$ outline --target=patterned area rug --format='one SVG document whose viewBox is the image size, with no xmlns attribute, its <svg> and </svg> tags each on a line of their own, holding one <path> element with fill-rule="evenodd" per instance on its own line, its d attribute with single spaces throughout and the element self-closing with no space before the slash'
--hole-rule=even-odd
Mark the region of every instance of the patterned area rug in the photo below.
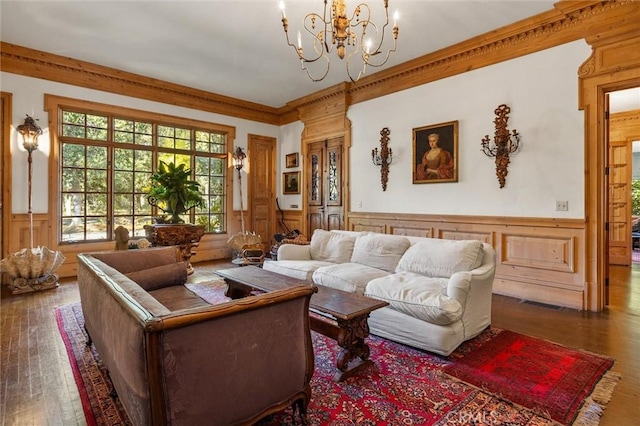
<svg viewBox="0 0 640 426">
<path fill-rule="evenodd" d="M 368 341 L 375 366 L 341 383 L 332 381 L 338 347 L 333 340 L 312 332 L 315 357 L 315 371 L 311 382 L 312 394 L 308 415 L 309 425 L 441 425 L 498 424 L 521 425 L 596 424 L 619 376 L 614 373 L 605 373 L 614 362 L 610 359 L 574 350 L 537 339 L 498 329 L 488 329 L 476 338 L 463 344 L 449 357 L 438 356 L 373 336 Z M 73 304 L 56 308 L 56 316 L 61 334 L 66 346 L 81 397 L 88 425 L 115 425 L 130 424 L 118 400 L 109 397 L 110 381 L 94 347 L 87 347 L 80 304 Z M 292 425 L 300 422 L 289 409 L 263 420 L 260 425 Z M 588 368 L 581 362 L 579 368 L 557 368 L 558 359 L 586 359 L 596 368 Z M 516 342 L 517 351 L 504 342 Z M 548 346 L 553 346 L 553 356 L 549 358 Z M 559 397 L 560 389 L 568 395 Z M 476 375 L 483 378 L 479 381 L 473 381 Z M 534 374 L 522 374 L 529 371 L 538 371 Z M 607 394 L 602 389 L 606 381 Z M 541 393 L 552 397 L 540 398 Z M 599 382 L 601 376 L 608 378 Z M 527 396 L 522 401 L 518 396 Z"/>
</svg>

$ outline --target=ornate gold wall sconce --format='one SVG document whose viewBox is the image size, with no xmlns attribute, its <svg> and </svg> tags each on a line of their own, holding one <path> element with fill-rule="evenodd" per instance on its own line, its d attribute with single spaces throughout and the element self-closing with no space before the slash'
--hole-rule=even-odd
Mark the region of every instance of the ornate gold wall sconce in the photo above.
<svg viewBox="0 0 640 426">
<path fill-rule="evenodd" d="M 386 191 L 387 184 L 388 180 L 389 166 L 392 162 L 392 149 L 388 147 L 390 130 L 385 127 L 380 132 L 381 137 L 380 142 L 381 147 L 379 153 L 377 148 L 373 149 L 371 154 L 372 156 L 372 161 L 374 165 L 381 166 L 381 182 L 383 191 Z"/>
<path fill-rule="evenodd" d="M 495 110 L 496 118 L 494 119 L 495 127 L 495 134 L 493 144 L 491 142 L 487 134 L 482 140 L 482 151 L 489 157 L 495 157 L 496 173 L 501 189 L 505 184 L 506 176 L 508 172 L 508 165 L 510 161 L 509 154 L 516 152 L 519 146 L 520 136 L 514 128 L 511 134 L 507 128 L 508 116 L 510 109 L 506 104 L 502 104 Z"/>
</svg>

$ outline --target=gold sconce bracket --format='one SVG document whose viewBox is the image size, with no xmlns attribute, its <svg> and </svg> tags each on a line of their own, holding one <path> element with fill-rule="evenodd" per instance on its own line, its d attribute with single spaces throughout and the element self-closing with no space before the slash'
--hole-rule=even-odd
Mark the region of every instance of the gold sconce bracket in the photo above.
<svg viewBox="0 0 640 426">
<path fill-rule="evenodd" d="M 515 129 L 510 133 L 507 127 L 510 109 L 506 104 L 501 104 L 495 111 L 496 118 L 494 119 L 495 129 L 493 144 L 487 134 L 481 141 L 482 148 L 482 152 L 489 157 L 495 157 L 496 173 L 499 182 L 500 188 L 504 187 L 506 180 L 506 176 L 508 173 L 508 164 L 510 163 L 509 154 L 515 153 L 519 149 L 520 136 Z"/>
<path fill-rule="evenodd" d="M 380 131 L 381 138 L 380 141 L 380 151 L 376 148 L 371 151 L 373 165 L 381 166 L 381 182 L 383 191 L 386 191 L 387 184 L 388 180 L 389 166 L 392 162 L 392 149 L 388 147 L 390 130 L 386 127 Z"/>
</svg>

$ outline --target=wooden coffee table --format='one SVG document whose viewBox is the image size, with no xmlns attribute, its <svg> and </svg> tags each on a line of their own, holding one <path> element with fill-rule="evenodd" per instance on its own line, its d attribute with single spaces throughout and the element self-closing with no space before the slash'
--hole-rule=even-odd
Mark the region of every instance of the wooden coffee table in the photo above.
<svg viewBox="0 0 640 426">
<path fill-rule="evenodd" d="M 369 359 L 370 351 L 364 339 L 369 336 L 368 316 L 373 310 L 386 306 L 386 302 L 323 286 L 317 286 L 318 292 L 312 295 L 310 303 L 310 323 L 311 329 L 335 340 L 341 348 L 336 364 L 339 371 L 334 376 L 334 381 L 342 381 L 374 363 Z M 249 296 L 252 290 L 259 290 L 267 292 L 279 290 L 294 286 L 314 284 L 305 281 L 272 272 L 254 266 L 214 271 L 219 275 L 224 278 L 228 285 L 227 296 L 235 299 Z"/>
</svg>

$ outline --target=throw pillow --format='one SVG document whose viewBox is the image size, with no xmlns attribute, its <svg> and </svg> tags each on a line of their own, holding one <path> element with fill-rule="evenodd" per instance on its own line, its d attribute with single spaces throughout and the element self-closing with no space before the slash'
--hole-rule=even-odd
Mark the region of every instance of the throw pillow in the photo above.
<svg viewBox="0 0 640 426">
<path fill-rule="evenodd" d="M 310 249 L 311 259 L 316 260 L 337 263 L 347 263 L 351 258 L 356 237 L 355 236 L 342 233 L 316 229 L 313 234 L 310 245 Z"/>
<path fill-rule="evenodd" d="M 482 264 L 484 252 L 482 242 L 477 240 L 453 240 L 424 238 L 424 240 L 416 243 L 408 249 L 399 261 L 396 272 L 407 271 L 431 277 L 449 277 L 457 272 L 473 270 Z"/>
</svg>

